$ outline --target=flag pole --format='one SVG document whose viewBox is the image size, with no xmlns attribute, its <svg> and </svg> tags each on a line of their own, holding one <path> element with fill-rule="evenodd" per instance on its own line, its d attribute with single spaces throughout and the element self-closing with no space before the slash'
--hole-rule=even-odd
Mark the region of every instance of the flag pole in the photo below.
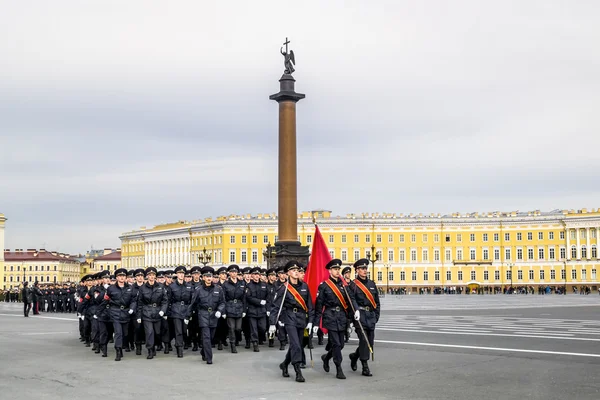
<svg viewBox="0 0 600 400">
<path fill-rule="evenodd" d="M 358 324 L 371 354 L 372 360 L 373 362 L 374 360 L 374 353 L 367 336 L 362 325 L 360 321 L 360 319 L 354 321 L 358 323 Z M 348 299 L 354 314 L 356 313 L 356 311 L 352 302 L 349 296 L 348 292 L 346 288 L 347 284 L 344 280 L 342 286 Z M 341 277 L 342 281 L 345 278 Z"/>
<path fill-rule="evenodd" d="M 282 311 L 283 306 L 288 289 L 288 284 L 289 284 L 286 279 L 286 282 L 284 283 L 285 289 L 282 299 L 281 305 L 280 305 L 276 320 L 277 323 L 279 320 L 280 315 Z M 269 339 L 274 339 L 274 333 L 270 335 Z"/>
</svg>

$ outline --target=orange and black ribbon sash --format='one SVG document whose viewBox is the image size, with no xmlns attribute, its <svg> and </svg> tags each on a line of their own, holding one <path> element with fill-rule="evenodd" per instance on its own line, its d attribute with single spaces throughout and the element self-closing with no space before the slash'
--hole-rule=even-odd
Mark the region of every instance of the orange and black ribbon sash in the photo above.
<svg viewBox="0 0 600 400">
<path fill-rule="evenodd" d="M 345 311 L 346 309 L 347 311 L 348 306 L 343 296 L 338 287 L 334 284 L 328 279 L 325 282 L 332 290 L 342 305 Z M 339 278 L 342 279 L 344 278 Z"/>
<path fill-rule="evenodd" d="M 377 307 L 375 300 L 373 296 L 367 288 L 357 279 L 353 281 L 359 289 L 363 292 L 372 305 L 372 306 L 375 310 Z"/>
<path fill-rule="evenodd" d="M 308 309 L 306 303 L 304 299 L 292 285 L 288 283 L 286 283 L 288 290 L 304 310 L 306 312 L 308 312 Z"/>
</svg>

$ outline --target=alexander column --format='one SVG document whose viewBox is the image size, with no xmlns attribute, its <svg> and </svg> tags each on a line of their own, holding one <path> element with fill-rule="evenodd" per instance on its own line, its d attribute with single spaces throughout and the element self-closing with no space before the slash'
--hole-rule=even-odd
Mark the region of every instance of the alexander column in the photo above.
<svg viewBox="0 0 600 400">
<path fill-rule="evenodd" d="M 289 259 L 295 259 L 306 264 L 309 256 L 309 246 L 302 246 L 298 240 L 297 225 L 297 187 L 296 134 L 296 103 L 306 95 L 295 92 L 295 80 L 292 75 L 294 71 L 295 58 L 293 50 L 288 50 L 289 41 L 286 37 L 284 53 L 283 47 L 279 50 L 284 57 L 285 72 L 280 79 L 280 91 L 269 98 L 278 102 L 279 106 L 279 125 L 278 186 L 278 240 L 275 244 L 276 259 L 275 266 L 284 265 Z"/>
</svg>

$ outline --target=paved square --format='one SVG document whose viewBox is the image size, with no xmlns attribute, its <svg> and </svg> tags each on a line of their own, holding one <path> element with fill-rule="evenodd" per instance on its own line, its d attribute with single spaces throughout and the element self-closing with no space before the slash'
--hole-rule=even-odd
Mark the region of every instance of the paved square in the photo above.
<svg viewBox="0 0 600 400">
<path fill-rule="evenodd" d="M 65 314 L 44 314 L 23 319 L 20 304 L 0 303 L 0 398 L 5 399 L 57 399 L 93 396 L 111 399 L 152 398 L 186 399 L 206 396 L 225 399 L 300 399 L 333 398 L 420 399 L 465 398 L 596 399 L 600 397 L 600 296 L 410 296 L 388 297 L 383 300 L 382 315 L 376 334 L 375 359 L 370 365 L 375 377 L 366 378 L 350 370 L 347 354 L 356 344 L 355 335 L 344 351 L 344 369 L 348 379 L 336 380 L 333 373 L 326 374 L 317 361 L 325 349 L 318 345 L 313 352 L 315 367 L 304 370 L 307 382 L 301 384 L 281 377 L 277 366 L 285 352 L 264 347 L 257 353 L 241 348 L 238 354 L 215 350 L 214 364 L 209 366 L 202 362 L 198 352 L 186 351 L 183 359 L 160 353 L 153 361 L 127 352 L 122 362 L 114 362 L 114 349 L 109 346 L 109 357 L 104 359 L 79 343 L 76 316 Z"/>
</svg>

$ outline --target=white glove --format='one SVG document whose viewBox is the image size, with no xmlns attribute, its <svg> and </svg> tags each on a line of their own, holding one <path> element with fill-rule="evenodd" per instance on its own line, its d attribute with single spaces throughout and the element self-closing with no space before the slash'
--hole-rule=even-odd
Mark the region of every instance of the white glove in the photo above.
<svg viewBox="0 0 600 400">
<path fill-rule="evenodd" d="M 221 317 L 221 313 L 218 311 L 216 311 L 215 314 L 215 316 L 217 319 Z"/>
<path fill-rule="evenodd" d="M 360 311 L 358 310 L 357 309 L 354 315 L 354 319 L 358 321 L 359 319 L 360 321 Z"/>
<path fill-rule="evenodd" d="M 315 326 L 311 329 L 313 330 L 313 334 L 317 334 L 318 332 L 319 327 L 317 326 Z"/>
<path fill-rule="evenodd" d="M 242 317 L 243 319 L 246 315 L 245 311 L 243 314 L 242 312 Z"/>
<path fill-rule="evenodd" d="M 142 323 L 142 320 L 141 319 L 137 319 L 137 323 L 140 324 Z"/>
<path fill-rule="evenodd" d="M 81 320 L 84 321 L 85 319 L 85 315 L 81 315 Z"/>
<path fill-rule="evenodd" d="M 268 331 L 270 335 L 273 335 L 274 334 L 276 330 L 276 326 L 274 325 L 270 325 L 269 330 L 270 331 Z"/>
<path fill-rule="evenodd" d="M 163 319 L 166 320 L 167 320 L 167 316 L 163 316 Z"/>
<path fill-rule="evenodd" d="M 259 302 L 261 303 L 259 304 L 263 306 L 266 305 L 266 300 L 262 300 Z"/>
<path fill-rule="evenodd" d="M 226 314 L 223 314 L 222 317 L 224 319 L 228 318 L 227 317 Z"/>
<path fill-rule="evenodd" d="M 284 323 L 283 323 L 280 321 L 278 321 L 278 325 L 281 327 L 284 327 L 285 326 Z"/>
<path fill-rule="evenodd" d="M 270 311 L 266 311 L 267 318 L 268 317 L 270 316 Z"/>
<path fill-rule="evenodd" d="M 183 321 L 185 325 L 188 325 L 189 321 L 188 319 L 184 319 Z"/>
<path fill-rule="evenodd" d="M 129 309 L 128 314 L 131 314 L 129 315 L 133 314 L 134 311 L 131 309 Z"/>
<path fill-rule="evenodd" d="M 306 327 L 305 329 L 306 329 L 310 332 L 313 326 L 313 324 L 309 322 Z"/>
<path fill-rule="evenodd" d="M 163 310 L 159 311 L 159 316 L 162 317 L 164 316 L 164 312 L 162 311 Z"/>
<path fill-rule="evenodd" d="M 348 336 L 350 336 L 352 332 L 352 329 L 350 328 L 347 329 Z"/>
<path fill-rule="evenodd" d="M 94 317 L 92 318 L 97 319 L 97 316 L 95 315 L 92 316 Z"/>
</svg>

